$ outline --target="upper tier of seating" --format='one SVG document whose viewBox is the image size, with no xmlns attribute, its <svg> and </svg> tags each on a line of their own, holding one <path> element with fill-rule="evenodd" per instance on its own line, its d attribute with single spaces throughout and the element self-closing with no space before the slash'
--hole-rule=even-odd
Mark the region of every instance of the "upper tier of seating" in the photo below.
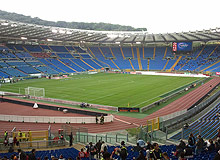
<svg viewBox="0 0 220 160">
<path fill-rule="evenodd" d="M 0 65 L 2 67 L 11 69 L 2 69 L 2 75 L 14 76 L 25 76 L 32 73 L 40 73 L 40 72 L 49 74 L 56 73 L 65 73 L 82 72 L 82 71 L 98 69 L 105 67 L 110 67 L 116 69 L 145 70 L 150 70 L 169 71 L 173 70 L 208 71 L 216 72 L 220 71 L 219 62 L 220 64 L 220 50 L 217 45 L 200 46 L 190 55 L 173 55 L 170 47 L 99 47 L 89 47 L 85 50 L 76 46 L 59 46 L 37 45 L 9 45 L 5 46 L 0 46 L 0 59 L 2 58 Z M 10 72 L 5 72 L 6 70 L 10 70 Z M 21 66 L 25 66 L 22 70 Z M 23 71 L 23 75 L 19 73 Z M 40 66 L 46 66 L 44 67 L 39 67 Z M 36 65 L 39 65 L 37 68 Z"/>
</svg>

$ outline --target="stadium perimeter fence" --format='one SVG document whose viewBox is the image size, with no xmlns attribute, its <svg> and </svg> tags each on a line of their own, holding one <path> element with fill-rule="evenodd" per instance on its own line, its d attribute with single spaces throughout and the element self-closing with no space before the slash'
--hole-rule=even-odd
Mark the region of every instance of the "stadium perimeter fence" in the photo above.
<svg viewBox="0 0 220 160">
<path fill-rule="evenodd" d="M 136 138 L 129 137 L 129 135 L 127 134 L 114 133 L 110 134 L 111 133 L 106 134 L 92 133 L 88 133 L 88 129 L 83 127 L 78 127 L 78 128 L 73 126 L 67 125 L 62 125 L 62 129 L 64 138 L 68 141 L 69 141 L 69 137 L 71 134 L 72 131 L 73 138 L 73 142 L 76 143 L 80 143 L 87 144 L 90 142 L 95 143 L 99 141 L 100 140 L 110 144 L 118 144 L 122 141 L 133 143 L 135 142 L 136 144 Z"/>
</svg>

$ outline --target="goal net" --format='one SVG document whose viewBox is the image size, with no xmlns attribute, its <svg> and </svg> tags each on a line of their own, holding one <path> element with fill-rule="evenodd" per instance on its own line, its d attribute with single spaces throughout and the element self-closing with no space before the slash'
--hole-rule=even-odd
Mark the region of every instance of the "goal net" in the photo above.
<svg viewBox="0 0 220 160">
<path fill-rule="evenodd" d="M 25 95 L 33 96 L 38 97 L 45 97 L 45 89 L 43 88 L 32 87 L 28 87 L 26 88 L 25 89 Z"/>
</svg>

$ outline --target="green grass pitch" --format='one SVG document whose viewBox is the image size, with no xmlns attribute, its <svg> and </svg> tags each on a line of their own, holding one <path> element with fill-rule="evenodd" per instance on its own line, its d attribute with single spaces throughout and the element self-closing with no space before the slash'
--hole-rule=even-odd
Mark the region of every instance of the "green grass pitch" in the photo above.
<svg viewBox="0 0 220 160">
<path fill-rule="evenodd" d="M 6 91 L 20 93 L 24 94 L 24 88 L 28 87 L 32 87 L 45 88 L 46 97 L 83 102 L 120 107 L 128 107 L 128 102 L 130 107 L 142 107 L 150 104 L 162 98 L 162 94 L 163 95 L 176 89 L 180 87 L 193 82 L 200 78 L 182 77 L 154 76 L 138 75 L 120 74 L 116 74 L 98 73 L 100 74 L 88 75 L 90 74 L 74 75 L 69 78 L 56 80 L 52 79 L 36 79 L 20 81 L 20 82 L 12 84 L 6 84 L 2 85 L 1 90 Z"/>
</svg>

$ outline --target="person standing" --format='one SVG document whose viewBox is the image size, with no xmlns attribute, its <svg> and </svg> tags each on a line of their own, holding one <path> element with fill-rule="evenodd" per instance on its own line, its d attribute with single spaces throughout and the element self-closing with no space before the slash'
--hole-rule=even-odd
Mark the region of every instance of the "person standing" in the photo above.
<svg viewBox="0 0 220 160">
<path fill-rule="evenodd" d="M 73 140 L 73 136 L 71 131 L 71 134 L 69 136 L 69 146 L 72 146 Z"/>
<path fill-rule="evenodd" d="M 25 152 L 20 149 L 18 149 L 18 160 L 27 160 L 27 156 L 26 156 Z"/>
<path fill-rule="evenodd" d="M 127 156 L 128 152 L 127 154 L 127 149 L 125 145 L 125 143 L 123 140 L 121 143 L 121 147 L 119 151 L 120 156 L 121 160 L 126 160 Z"/>
<path fill-rule="evenodd" d="M 96 124 L 98 124 L 98 120 L 99 122 L 98 117 L 98 116 L 96 114 Z"/>
<path fill-rule="evenodd" d="M 7 139 L 8 138 L 8 134 L 7 130 L 5 130 L 4 135 L 4 139 Z"/>
<path fill-rule="evenodd" d="M 154 150 L 153 151 L 150 155 L 150 160 L 153 160 L 162 159 L 162 152 L 159 148 L 159 145 L 156 143 L 154 143 L 153 146 L 154 146 Z"/>
<path fill-rule="evenodd" d="M 94 159 L 94 155 L 96 154 L 96 149 L 94 145 L 93 146 L 92 142 L 90 142 L 88 148 L 87 147 L 87 151 L 89 154 L 89 158 L 90 160 Z"/>
<path fill-rule="evenodd" d="M 32 150 L 28 157 L 28 160 L 36 160 L 36 149 L 32 149 Z"/>
<path fill-rule="evenodd" d="M 196 142 L 195 138 L 192 133 L 189 135 L 188 142 L 188 146 L 190 147 L 194 147 Z"/>
<path fill-rule="evenodd" d="M 103 125 L 104 123 L 104 116 L 102 115 L 100 119 L 100 124 Z"/>
</svg>

